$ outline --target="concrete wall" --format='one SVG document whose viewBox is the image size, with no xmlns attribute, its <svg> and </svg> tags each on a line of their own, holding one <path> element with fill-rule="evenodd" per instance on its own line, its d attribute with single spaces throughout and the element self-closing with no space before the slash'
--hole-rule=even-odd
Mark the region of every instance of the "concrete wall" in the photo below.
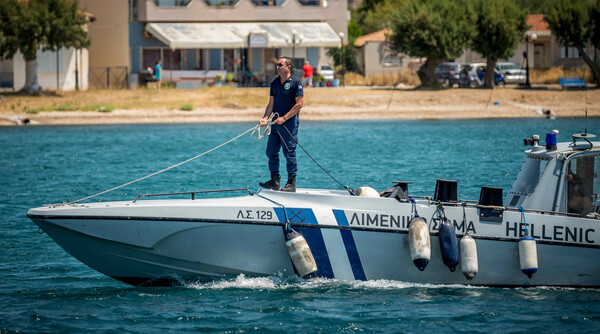
<svg viewBox="0 0 600 334">
<path fill-rule="evenodd" d="M 76 73 L 78 77 L 79 90 L 88 90 L 88 51 L 84 49 L 80 51 L 72 48 L 59 50 L 58 82 L 57 86 L 56 55 L 57 53 L 53 51 L 38 51 L 37 55 L 38 67 L 38 83 L 43 90 L 59 90 L 68 91 L 76 89 Z M 25 86 L 25 72 L 26 70 L 25 61 L 21 53 L 17 53 L 10 62 L 12 61 L 13 87 L 16 92 Z"/>
<path fill-rule="evenodd" d="M 129 46 L 129 0 L 79 0 L 79 4 L 82 9 L 93 14 L 96 17 L 95 21 L 88 24 L 88 32 L 92 39 L 89 51 L 89 66 L 94 67 L 123 66 L 131 68 Z"/>
</svg>

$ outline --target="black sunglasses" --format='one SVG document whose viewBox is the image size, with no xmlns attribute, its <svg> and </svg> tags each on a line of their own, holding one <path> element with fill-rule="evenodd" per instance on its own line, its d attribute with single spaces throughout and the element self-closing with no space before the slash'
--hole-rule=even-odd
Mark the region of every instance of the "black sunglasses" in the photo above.
<svg viewBox="0 0 600 334">
<path fill-rule="evenodd" d="M 286 65 L 285 63 L 277 63 L 277 67 L 282 67 Z"/>
</svg>

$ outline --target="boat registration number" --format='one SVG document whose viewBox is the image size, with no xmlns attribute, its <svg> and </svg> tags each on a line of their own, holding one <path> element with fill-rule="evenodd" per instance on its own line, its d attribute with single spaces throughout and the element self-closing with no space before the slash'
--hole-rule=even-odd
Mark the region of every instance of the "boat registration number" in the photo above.
<svg viewBox="0 0 600 334">
<path fill-rule="evenodd" d="M 260 210 L 239 210 L 236 218 L 239 219 L 253 219 L 266 220 L 270 220 L 274 217 L 272 211 Z"/>
</svg>

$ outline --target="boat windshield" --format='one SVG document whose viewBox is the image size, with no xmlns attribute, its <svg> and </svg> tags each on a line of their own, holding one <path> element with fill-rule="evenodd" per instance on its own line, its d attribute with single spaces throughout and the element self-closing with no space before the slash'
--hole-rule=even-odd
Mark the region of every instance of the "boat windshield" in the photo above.
<svg viewBox="0 0 600 334">
<path fill-rule="evenodd" d="M 600 209 L 598 205 L 600 189 L 600 160 L 600 156 L 586 156 L 573 159 L 568 163 L 567 180 L 567 212 L 572 213 L 576 213 L 582 215 L 587 215 L 594 212 L 600 213 Z"/>
<path fill-rule="evenodd" d="M 531 195 L 535 189 L 543 172 L 548 164 L 549 160 L 537 157 L 527 157 L 515 182 L 512 187 L 511 192 L 517 193 L 523 195 Z"/>
</svg>

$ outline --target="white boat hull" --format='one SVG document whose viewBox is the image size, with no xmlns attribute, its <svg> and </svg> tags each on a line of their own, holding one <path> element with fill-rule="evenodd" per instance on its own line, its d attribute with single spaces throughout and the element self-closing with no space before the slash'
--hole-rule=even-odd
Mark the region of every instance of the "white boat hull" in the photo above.
<svg viewBox="0 0 600 334">
<path fill-rule="evenodd" d="M 413 205 L 388 198 L 370 198 L 350 196 L 343 192 L 300 190 L 296 193 L 262 191 L 260 196 L 246 196 L 217 199 L 114 202 L 36 208 L 29 211 L 28 216 L 57 243 L 73 256 L 101 273 L 131 284 L 156 285 L 171 281 L 204 280 L 241 274 L 293 276 L 294 269 L 286 249 L 283 228 L 286 221 L 283 206 L 292 227 L 303 234 L 311 249 L 318 267 L 318 276 L 343 280 L 362 280 L 385 279 L 419 283 L 450 284 L 468 284 L 490 286 L 553 286 L 600 287 L 600 220 L 529 213 L 525 214 L 530 232 L 537 240 L 539 271 L 530 279 L 520 271 L 517 243 L 524 226 L 519 212 L 505 210 L 502 222 L 480 221 L 478 210 L 472 206 L 465 209 L 466 218 L 463 222 L 463 207 L 445 206 L 446 216 L 454 223 L 458 238 L 468 231 L 476 240 L 480 271 L 471 282 L 462 275 L 459 265 L 454 273 L 443 264 L 437 234 L 437 218 L 434 205 L 425 200 L 417 202 L 418 213 L 428 222 L 431 235 L 431 261 L 422 273 L 412 264 L 408 244 L 408 223 Z"/>
</svg>

